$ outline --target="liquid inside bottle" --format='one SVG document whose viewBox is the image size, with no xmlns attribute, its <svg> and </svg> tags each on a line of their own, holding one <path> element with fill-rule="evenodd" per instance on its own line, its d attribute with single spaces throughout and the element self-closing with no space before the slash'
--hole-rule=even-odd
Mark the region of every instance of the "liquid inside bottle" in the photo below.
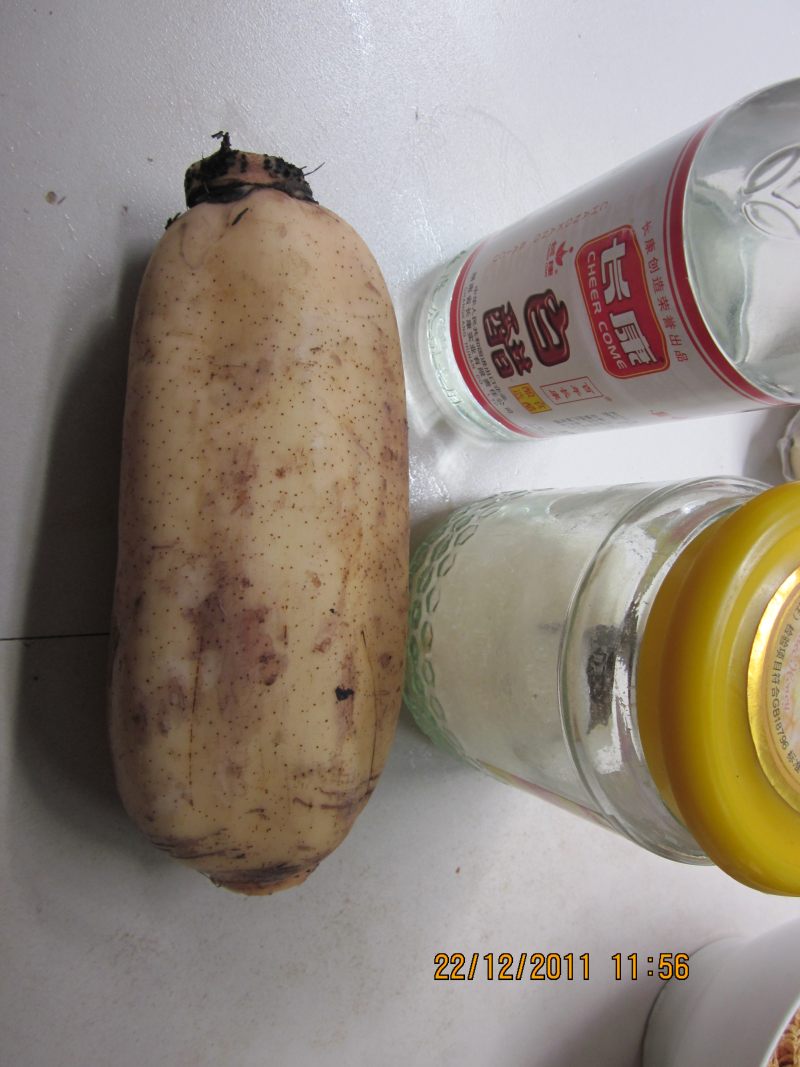
<svg viewBox="0 0 800 1067">
<path fill-rule="evenodd" d="M 684 231 L 689 277 L 697 303 L 717 344 L 727 357 L 767 392 L 796 404 L 800 398 L 800 275 L 800 79 L 770 88 L 724 113 L 708 130 L 689 174 L 684 207 Z"/>
</svg>

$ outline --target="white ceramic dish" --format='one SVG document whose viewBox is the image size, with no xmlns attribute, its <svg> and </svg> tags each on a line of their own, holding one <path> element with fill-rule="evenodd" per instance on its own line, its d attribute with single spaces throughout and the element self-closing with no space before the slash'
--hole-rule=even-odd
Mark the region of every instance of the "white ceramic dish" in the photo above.
<svg viewBox="0 0 800 1067">
<path fill-rule="evenodd" d="M 718 1064 L 727 1067 L 765 1067 L 783 1032 L 800 1004 L 800 919 L 773 929 L 755 938 L 730 938 L 710 943 L 690 957 L 688 978 L 683 981 L 672 979 L 664 986 L 656 1000 L 646 1027 L 643 1050 L 643 1067 L 707 1067 Z"/>
</svg>

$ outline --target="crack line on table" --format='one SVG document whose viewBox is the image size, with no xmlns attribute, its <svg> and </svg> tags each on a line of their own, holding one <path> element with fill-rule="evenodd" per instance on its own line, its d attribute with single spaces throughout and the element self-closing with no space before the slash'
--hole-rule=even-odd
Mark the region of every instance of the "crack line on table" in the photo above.
<svg viewBox="0 0 800 1067">
<path fill-rule="evenodd" d="M 111 636 L 108 630 L 99 632 L 80 633 L 70 634 L 53 634 L 23 635 L 7 637 L 0 637 L 0 642 L 23 641 L 23 642 L 53 640 L 84 638 L 105 637 Z"/>
</svg>

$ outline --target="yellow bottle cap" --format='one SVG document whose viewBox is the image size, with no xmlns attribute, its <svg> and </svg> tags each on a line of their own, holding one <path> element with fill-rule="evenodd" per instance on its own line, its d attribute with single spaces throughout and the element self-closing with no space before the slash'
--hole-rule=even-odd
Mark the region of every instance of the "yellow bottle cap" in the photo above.
<svg viewBox="0 0 800 1067">
<path fill-rule="evenodd" d="M 711 525 L 683 551 L 660 588 L 646 622 L 637 671 L 638 722 L 645 757 L 659 791 L 712 861 L 740 882 L 767 892 L 800 896 L 800 482 L 771 488 Z"/>
</svg>

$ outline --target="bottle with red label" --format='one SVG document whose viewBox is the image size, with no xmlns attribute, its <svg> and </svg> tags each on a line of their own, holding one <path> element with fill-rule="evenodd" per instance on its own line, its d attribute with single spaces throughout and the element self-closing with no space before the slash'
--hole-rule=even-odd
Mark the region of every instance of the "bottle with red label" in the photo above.
<svg viewBox="0 0 800 1067">
<path fill-rule="evenodd" d="M 617 170 L 479 243 L 449 264 L 424 301 L 419 322 L 422 370 L 445 413 L 458 425 L 504 439 L 538 438 L 800 402 L 800 104 L 800 78 L 764 89 Z"/>
</svg>

